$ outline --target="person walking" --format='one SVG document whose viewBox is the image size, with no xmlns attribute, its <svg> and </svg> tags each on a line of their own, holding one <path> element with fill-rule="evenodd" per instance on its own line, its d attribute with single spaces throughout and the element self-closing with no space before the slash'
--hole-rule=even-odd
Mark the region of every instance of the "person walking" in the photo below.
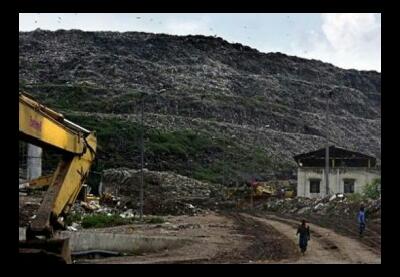
<svg viewBox="0 0 400 277">
<path fill-rule="evenodd" d="M 310 230 L 309 226 L 306 225 L 306 220 L 303 219 L 297 230 L 296 236 L 297 235 L 299 235 L 299 246 L 302 254 L 304 255 L 307 249 L 308 242 L 310 239 Z"/>
<path fill-rule="evenodd" d="M 365 216 L 365 210 L 363 206 L 361 206 L 359 211 L 357 215 L 357 218 L 359 226 L 359 234 L 360 238 L 362 237 L 366 227 Z"/>
</svg>

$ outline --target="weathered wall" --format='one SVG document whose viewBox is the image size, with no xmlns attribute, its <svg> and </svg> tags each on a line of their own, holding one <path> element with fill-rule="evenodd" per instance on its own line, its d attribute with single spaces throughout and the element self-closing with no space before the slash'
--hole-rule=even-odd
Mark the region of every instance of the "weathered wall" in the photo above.
<svg viewBox="0 0 400 277">
<path fill-rule="evenodd" d="M 355 193 L 362 193 L 363 187 L 374 179 L 380 177 L 380 172 L 376 170 L 372 169 L 364 168 L 330 168 L 329 181 L 330 194 L 339 193 L 344 193 L 344 179 L 355 179 L 354 190 Z M 325 168 L 319 168 L 303 167 L 298 169 L 298 173 L 297 194 L 299 196 L 315 198 L 316 197 L 322 197 L 326 196 L 325 175 Z M 310 193 L 310 179 L 314 179 L 313 178 L 321 180 L 320 187 L 320 193 Z"/>
</svg>

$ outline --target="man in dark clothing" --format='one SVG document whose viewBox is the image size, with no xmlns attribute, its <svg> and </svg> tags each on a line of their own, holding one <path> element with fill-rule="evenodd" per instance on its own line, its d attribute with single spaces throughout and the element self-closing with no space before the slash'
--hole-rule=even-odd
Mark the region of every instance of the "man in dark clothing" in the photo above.
<svg viewBox="0 0 400 277">
<path fill-rule="evenodd" d="M 359 236 L 362 237 L 365 229 L 366 224 L 365 221 L 365 213 L 364 208 L 365 207 L 361 206 L 359 211 L 357 215 L 357 219 L 359 224 Z"/>
<path fill-rule="evenodd" d="M 304 220 L 303 219 L 301 225 L 298 227 L 296 235 L 300 235 L 299 238 L 299 246 L 302 253 L 304 255 L 307 248 L 308 242 L 309 239 L 310 241 L 310 230 L 309 226 L 306 226 L 306 221 Z"/>
</svg>

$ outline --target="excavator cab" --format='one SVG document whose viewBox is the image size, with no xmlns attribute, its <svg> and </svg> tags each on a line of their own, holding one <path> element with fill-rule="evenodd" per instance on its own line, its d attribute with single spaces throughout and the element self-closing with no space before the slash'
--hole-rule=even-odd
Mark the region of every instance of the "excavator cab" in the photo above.
<svg viewBox="0 0 400 277">
<path fill-rule="evenodd" d="M 53 175 L 44 176 L 33 181 L 29 185 L 48 187 L 35 217 L 26 230 L 26 239 L 19 243 L 19 253 L 22 261 L 40 262 L 71 263 L 71 256 L 68 239 L 57 237 L 57 230 L 64 228 L 60 218 L 67 214 L 75 201 L 89 173 L 90 167 L 95 158 L 97 142 L 95 133 L 87 130 L 65 119 L 63 115 L 52 110 L 36 101 L 27 93 L 19 92 L 19 139 L 39 147 L 55 149 L 63 155 Z"/>
</svg>

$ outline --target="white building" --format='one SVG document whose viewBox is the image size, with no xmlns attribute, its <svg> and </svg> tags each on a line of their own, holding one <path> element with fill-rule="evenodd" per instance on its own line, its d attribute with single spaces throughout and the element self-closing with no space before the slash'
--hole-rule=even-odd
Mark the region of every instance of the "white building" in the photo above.
<svg viewBox="0 0 400 277">
<path fill-rule="evenodd" d="M 380 172 L 376 166 L 376 158 L 360 153 L 351 151 L 333 146 L 329 147 L 329 194 L 342 193 L 362 193 L 364 186 L 372 181 L 376 178 L 380 178 Z M 308 197 L 313 198 L 326 196 L 325 167 L 325 147 L 318 150 L 298 155 L 294 157 L 298 165 L 297 184 L 297 196 Z"/>
</svg>

